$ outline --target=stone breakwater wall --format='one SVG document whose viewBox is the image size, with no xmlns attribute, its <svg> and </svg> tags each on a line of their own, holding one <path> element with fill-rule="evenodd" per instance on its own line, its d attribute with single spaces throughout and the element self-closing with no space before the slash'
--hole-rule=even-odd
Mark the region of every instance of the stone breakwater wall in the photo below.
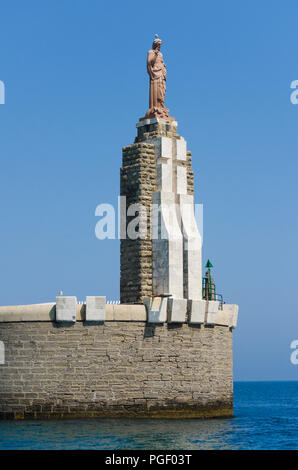
<svg viewBox="0 0 298 470">
<path fill-rule="evenodd" d="M 109 417 L 146 417 L 169 418 L 231 416 L 233 412 L 233 389 L 232 330 L 229 326 L 229 311 L 219 311 L 215 324 L 164 323 L 158 324 L 148 324 L 145 305 L 105 305 L 105 322 L 85 322 L 85 305 L 76 305 L 76 322 L 56 322 L 56 307 L 55 303 L 20 307 L 0 307 L 0 343 L 4 348 L 4 360 L 0 367 L 0 419 L 20 418 Z"/>
</svg>

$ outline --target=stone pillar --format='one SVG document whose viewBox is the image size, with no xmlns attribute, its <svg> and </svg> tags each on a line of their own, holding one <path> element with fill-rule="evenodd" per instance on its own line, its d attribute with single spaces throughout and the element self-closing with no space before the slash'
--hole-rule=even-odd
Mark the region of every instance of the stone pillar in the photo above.
<svg viewBox="0 0 298 470">
<path fill-rule="evenodd" d="M 121 196 L 125 197 L 124 211 L 126 215 L 122 214 L 122 223 L 126 230 L 126 238 L 121 240 L 121 268 L 120 295 L 121 303 L 143 303 L 145 297 L 160 296 L 168 294 L 177 299 L 192 297 L 196 300 L 201 298 L 201 254 L 200 237 L 195 223 L 193 201 L 193 173 L 191 167 L 191 154 L 186 147 L 186 141 L 177 134 L 177 123 L 155 118 L 141 121 L 137 125 L 138 133 L 134 144 L 123 148 L 123 164 L 121 170 Z M 132 240 L 127 235 L 128 226 L 138 214 L 127 215 L 127 211 L 132 204 L 141 204 L 146 207 L 147 225 L 147 236 Z M 185 202 L 192 210 L 188 211 L 184 209 Z M 186 251 L 192 241 L 192 252 Z M 152 241 L 150 230 L 152 224 L 153 239 Z M 158 215 L 154 212 L 158 205 Z M 151 204 L 154 209 L 151 214 Z M 156 231 L 159 236 L 156 240 Z"/>
<path fill-rule="evenodd" d="M 143 303 L 143 298 L 152 295 L 152 243 L 150 235 L 150 212 L 152 201 L 152 195 L 156 188 L 156 175 L 155 154 L 154 145 L 150 143 L 140 142 L 123 148 L 123 164 L 120 173 L 120 195 L 125 197 L 124 212 L 127 214 L 129 207 L 134 204 L 141 204 L 146 207 L 148 216 L 147 223 L 147 235 L 146 239 L 130 239 L 127 235 L 127 231 L 130 222 L 134 219 L 133 215 L 127 216 L 124 225 L 126 233 L 121 235 L 127 237 L 121 239 L 120 272 L 120 299 L 121 303 Z"/>
</svg>

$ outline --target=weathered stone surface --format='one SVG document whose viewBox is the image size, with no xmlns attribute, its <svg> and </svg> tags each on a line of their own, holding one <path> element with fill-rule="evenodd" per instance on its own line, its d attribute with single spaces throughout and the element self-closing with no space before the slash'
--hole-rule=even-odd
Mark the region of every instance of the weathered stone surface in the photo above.
<svg viewBox="0 0 298 470">
<path fill-rule="evenodd" d="M 106 301 L 106 297 L 104 296 L 87 296 L 86 299 L 86 321 L 105 321 L 106 316 L 105 313 Z"/>
<path fill-rule="evenodd" d="M 192 170 L 191 163 L 191 151 L 187 151 L 187 163 L 186 161 L 187 169 L 187 193 L 191 195 L 194 195 L 194 174 Z"/>
<path fill-rule="evenodd" d="M 169 137 L 158 137 L 158 138 L 154 140 L 156 158 L 164 158 L 171 159 L 172 157 L 172 139 Z"/>
<path fill-rule="evenodd" d="M 141 322 L 108 321 L 103 324 L 89 325 L 79 321 L 70 327 L 52 322 L 0 323 L 0 340 L 5 344 L 5 365 L 0 366 L 0 418 L 49 418 L 98 416 L 103 417 L 207 417 L 232 415 L 232 333 L 228 327 L 176 324 L 151 325 Z"/>
<path fill-rule="evenodd" d="M 171 323 L 183 323 L 186 321 L 187 309 L 187 299 L 180 298 L 169 298 L 168 301 L 168 322 Z"/>
<path fill-rule="evenodd" d="M 188 302 L 189 316 L 189 321 L 190 323 L 199 324 L 203 324 L 205 320 L 206 306 L 206 301 L 204 300 L 189 300 Z"/>
<path fill-rule="evenodd" d="M 180 137 L 177 131 L 177 121 L 170 122 L 162 119 L 152 119 L 140 122 L 136 124 L 138 134 L 134 142 L 139 142 L 150 141 L 157 138 L 162 137 L 176 138 L 179 139 Z"/>
<path fill-rule="evenodd" d="M 161 191 L 172 192 L 172 188 L 173 184 L 172 179 L 172 160 L 170 159 L 167 160 L 163 159 L 157 159 L 157 182 L 156 186 L 158 191 Z"/>
<path fill-rule="evenodd" d="M 226 314 L 227 316 L 227 324 L 228 324 L 230 328 L 236 328 L 237 326 L 238 316 L 239 306 L 235 304 L 223 304 L 222 309 L 223 307 L 223 314 Z"/>
<path fill-rule="evenodd" d="M 153 203 L 159 208 L 160 216 L 153 215 L 153 231 L 155 235 L 152 241 L 152 246 L 153 252 L 152 257 L 153 295 L 161 295 L 170 294 L 174 297 L 179 298 L 183 298 L 183 238 L 176 212 L 175 199 L 175 194 L 161 191 L 153 193 Z"/>
<path fill-rule="evenodd" d="M 5 363 L 5 347 L 3 342 L 1 340 L 0 343 L 0 365 L 4 365 Z"/>
<path fill-rule="evenodd" d="M 131 204 L 141 204 L 146 207 L 148 216 L 147 223 L 147 235 L 146 239 L 140 239 L 132 240 L 128 238 L 121 240 L 121 247 L 120 266 L 121 270 L 120 281 L 120 297 L 121 303 L 142 303 L 144 297 L 152 295 L 152 242 L 150 236 L 150 212 L 152 201 L 152 194 L 156 189 L 156 170 L 154 144 L 137 143 L 123 149 L 123 164 L 121 171 L 120 191 L 121 195 L 126 197 L 126 211 Z M 133 217 L 127 217 L 126 226 L 127 228 Z"/>
<path fill-rule="evenodd" d="M 186 195 L 187 193 L 187 171 L 186 167 L 179 164 L 180 165 L 176 165 L 175 172 L 175 178 L 176 194 Z"/>
<path fill-rule="evenodd" d="M 37 322 L 46 322 L 55 321 L 56 313 L 56 307 L 54 303 L 49 303 L 47 304 L 24 305 L 10 306 L 0 306 L 0 323 Z M 133 305 L 127 304 L 107 304 L 105 309 L 106 315 L 105 321 L 138 321 L 145 322 L 147 317 L 145 305 L 137 304 Z M 233 328 L 237 326 L 238 306 L 236 305 L 223 304 L 222 309 L 219 309 L 217 315 L 216 324 Z M 86 316 L 86 305 L 76 304 L 76 320 L 84 323 Z M 191 316 L 189 320 L 191 323 Z"/>
<path fill-rule="evenodd" d="M 164 297 L 146 297 L 144 300 L 145 307 L 146 305 L 147 313 L 148 323 L 163 323 L 167 321 L 167 307 L 168 299 Z"/>
<path fill-rule="evenodd" d="M 202 239 L 198 229 L 194 213 L 194 200 L 192 195 L 180 194 L 179 197 L 180 212 L 184 239 L 183 253 L 184 261 L 184 297 L 189 299 L 198 300 L 202 300 Z"/>
<path fill-rule="evenodd" d="M 76 320 L 76 308 L 77 300 L 75 296 L 57 296 L 56 299 L 56 321 L 59 322 L 75 322 Z"/>
<path fill-rule="evenodd" d="M 56 317 L 56 304 L 53 302 L 51 303 L 36 304 L 9 306 L 0 306 L 0 322 L 29 321 L 54 321 Z"/>
<path fill-rule="evenodd" d="M 207 308 L 206 323 L 210 325 L 213 325 L 217 323 L 218 319 L 219 306 L 219 302 L 217 301 L 210 300 L 208 301 L 207 302 Z"/>
<path fill-rule="evenodd" d="M 186 153 L 187 153 L 186 147 L 186 143 L 185 139 L 181 137 L 181 138 L 176 140 L 176 158 L 177 160 L 186 161 L 186 157 L 187 157 Z"/>
<path fill-rule="evenodd" d="M 168 159 L 178 154 L 179 159 L 179 167 L 178 172 L 183 172 L 186 167 L 186 181 L 178 188 L 180 192 L 193 194 L 193 173 L 191 169 L 191 153 L 186 151 L 186 162 L 184 159 L 185 142 L 177 132 L 177 122 L 167 122 L 166 120 L 153 118 L 137 123 L 138 134 L 134 144 L 123 148 L 123 158 L 120 181 L 121 195 L 126 197 L 125 212 L 131 204 L 141 204 L 146 207 L 147 215 L 147 237 L 133 240 L 127 238 L 121 240 L 121 258 L 120 297 L 121 303 L 128 303 L 141 304 L 146 296 L 152 296 L 153 291 L 152 282 L 152 241 L 150 236 L 151 220 L 150 208 L 152 203 L 153 193 L 159 190 L 163 186 L 172 191 L 172 182 L 170 175 L 172 168 L 172 160 L 167 163 Z M 126 229 L 134 217 L 129 215 L 126 220 Z M 175 141 L 181 139 L 181 143 L 174 145 Z"/>
</svg>

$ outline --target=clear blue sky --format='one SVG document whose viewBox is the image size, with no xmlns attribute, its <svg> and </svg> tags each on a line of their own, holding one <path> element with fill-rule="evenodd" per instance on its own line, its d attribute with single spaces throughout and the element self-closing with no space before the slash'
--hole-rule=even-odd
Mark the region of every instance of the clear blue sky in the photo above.
<svg viewBox="0 0 298 470">
<path fill-rule="evenodd" d="M 298 5 L 296 1 L 176 1 L 144 2 L 138 1 L 104 2 L 92 0 L 0 0 L 0 79 L 6 84 L 6 105 L 0 105 L 1 207 L 0 245 L 1 249 L 0 305 L 53 301 L 59 290 L 83 300 L 87 294 L 105 295 L 110 299 L 119 299 L 119 241 L 98 241 L 94 234 L 96 206 L 102 202 L 115 203 L 119 192 L 119 168 L 121 164 L 121 147 L 132 143 L 136 133 L 135 124 L 147 109 L 146 53 L 156 32 L 163 40 L 163 51 L 168 73 L 166 104 L 179 123 L 178 131 L 185 137 L 192 152 L 197 202 L 204 204 L 204 260 L 210 257 L 215 267 L 216 285 L 227 301 L 240 304 L 239 324 L 235 334 L 235 378 L 242 380 L 298 379 L 298 367 L 290 364 L 290 342 L 298 337 L 297 254 L 298 144 L 298 107 L 290 103 L 290 82 L 298 78 L 297 39 Z"/>
</svg>

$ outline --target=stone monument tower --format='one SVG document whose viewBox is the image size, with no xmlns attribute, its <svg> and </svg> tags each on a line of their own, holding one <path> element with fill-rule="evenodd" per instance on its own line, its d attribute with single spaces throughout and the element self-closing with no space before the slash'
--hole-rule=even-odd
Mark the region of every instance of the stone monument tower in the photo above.
<svg viewBox="0 0 298 470">
<path fill-rule="evenodd" d="M 137 135 L 134 144 L 123 148 L 123 165 L 121 169 L 121 195 L 126 207 L 122 207 L 124 236 L 121 241 L 121 303 L 145 303 L 150 306 L 156 297 L 160 297 L 160 308 L 164 298 L 169 298 L 168 306 L 172 312 L 172 322 L 178 311 L 185 321 L 188 301 L 190 313 L 202 311 L 205 307 L 202 303 L 202 277 L 201 238 L 194 215 L 194 198 L 193 175 L 191 167 L 191 152 L 187 150 L 187 142 L 177 133 L 177 122 L 169 114 L 169 110 L 165 107 L 166 69 L 161 51 L 161 41 L 157 35 L 147 57 L 147 69 L 149 77 L 149 108 L 145 116 L 137 124 Z M 144 222 L 138 238 L 130 239 L 128 232 L 129 225 L 135 215 L 136 204 L 140 206 L 139 217 Z"/>
<path fill-rule="evenodd" d="M 147 69 L 149 76 L 149 109 L 137 124 L 137 136 L 133 144 L 123 148 L 123 164 L 121 170 L 121 305 L 107 303 L 105 296 L 89 292 L 85 302 L 77 300 L 76 295 L 57 295 L 56 302 L 19 306 L 0 306 L 0 382 L 4 386 L 0 397 L 0 419 L 16 419 L 84 417 L 203 418 L 233 415 L 233 331 L 237 324 L 238 306 L 218 301 L 214 283 L 210 271 L 212 264 L 208 261 L 208 270 L 202 282 L 201 237 L 194 218 L 193 175 L 191 167 L 191 154 L 187 149 L 186 141 L 177 133 L 177 123 L 165 106 L 166 69 L 160 49 L 162 41 L 156 36 L 147 58 Z M 101 276 L 106 274 L 101 266 Z"/>
</svg>

